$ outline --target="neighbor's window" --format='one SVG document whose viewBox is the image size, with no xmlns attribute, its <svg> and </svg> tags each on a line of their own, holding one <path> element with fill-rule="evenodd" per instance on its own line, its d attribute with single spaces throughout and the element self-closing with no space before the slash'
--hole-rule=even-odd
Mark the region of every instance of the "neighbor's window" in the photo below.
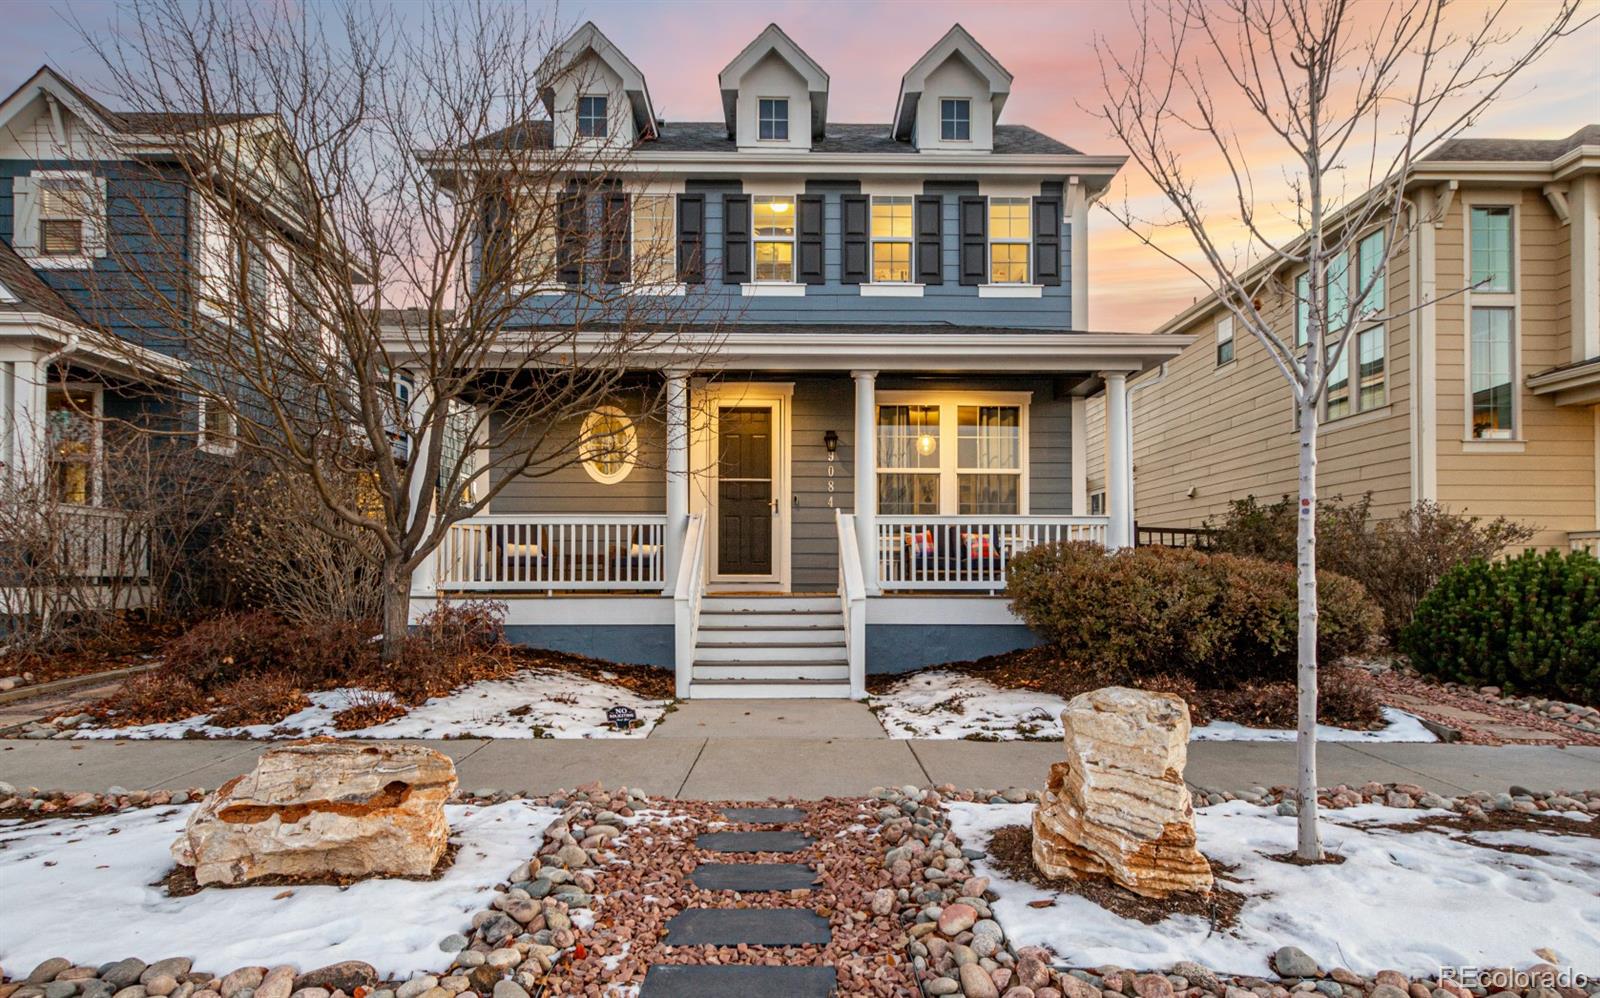
<svg viewBox="0 0 1600 998">
<path fill-rule="evenodd" d="M 795 202 L 794 196 L 776 196 L 758 195 L 752 199 L 752 219 L 754 246 L 754 277 L 757 282 L 793 283 L 794 279 Z"/>
<path fill-rule="evenodd" d="M 1384 269 L 1384 232 L 1379 230 L 1359 240 L 1354 254 L 1355 266 L 1352 271 L 1349 254 L 1340 254 L 1329 265 L 1328 294 L 1331 327 L 1325 331 L 1325 347 L 1335 370 L 1330 372 L 1326 415 L 1330 420 L 1380 407 L 1386 403 L 1386 329 L 1381 324 L 1360 328 L 1367 321 L 1382 315 L 1386 306 L 1386 275 Z M 1351 305 L 1361 293 L 1363 286 L 1368 290 L 1354 310 L 1356 330 L 1335 359 L 1333 349 L 1351 315 Z"/>
<path fill-rule="evenodd" d="M 934 515 L 939 512 L 940 492 L 940 411 L 938 405 L 884 405 L 878 407 L 878 511 L 885 515 Z"/>
<path fill-rule="evenodd" d="M 765 141 L 787 141 L 789 137 L 789 101 L 784 98 L 760 98 L 758 106 L 758 139 Z"/>
<path fill-rule="evenodd" d="M 1295 281 L 1295 346 L 1304 346 L 1309 340 L 1309 318 L 1311 302 L 1309 274 L 1301 274 Z"/>
<path fill-rule="evenodd" d="M 621 409 L 614 406 L 603 406 L 595 409 L 584 420 L 581 433 L 580 452 L 585 469 L 594 480 L 603 484 L 615 484 L 625 479 L 634 467 L 637 454 L 637 434 L 633 422 Z"/>
<path fill-rule="evenodd" d="M 1360 410 L 1365 411 L 1383 405 L 1385 400 L 1386 345 L 1384 327 L 1378 326 L 1363 331 L 1357 335 L 1355 357 L 1357 368 L 1359 393 L 1357 401 Z"/>
<path fill-rule="evenodd" d="M 455 505 L 469 503 L 474 499 L 475 473 L 475 456 L 472 451 L 472 439 L 476 421 L 476 413 L 470 404 L 453 399 L 449 401 L 442 429 L 440 459 L 436 482 L 437 496 L 441 507 L 448 508 Z"/>
<path fill-rule="evenodd" d="M 90 196 L 88 185 L 94 181 L 89 174 L 36 177 L 35 181 L 38 200 L 39 233 L 38 250 L 42 256 L 80 256 L 85 254 L 87 225 L 91 223 Z"/>
<path fill-rule="evenodd" d="M 971 103 L 969 99 L 941 99 L 941 140 L 946 141 L 969 141 L 971 137 Z"/>
<path fill-rule="evenodd" d="M 202 395 L 198 400 L 198 430 L 197 447 L 209 453 L 227 455 L 235 453 L 237 449 L 237 424 L 235 415 L 222 401 Z"/>
<path fill-rule="evenodd" d="M 99 464 L 102 452 L 100 411 L 101 407 L 100 390 L 93 388 L 50 388 L 46 394 L 46 416 L 49 475 L 52 498 L 59 502 L 84 505 L 97 504 L 99 488 Z"/>
<path fill-rule="evenodd" d="M 1234 358 L 1234 347 L 1233 316 L 1223 316 L 1218 321 L 1216 327 L 1216 366 L 1221 366 L 1232 362 Z"/>
<path fill-rule="evenodd" d="M 1020 408 L 1016 406 L 963 406 L 957 409 L 957 513 L 961 515 L 1014 515 L 1020 511 L 1021 453 Z"/>
<path fill-rule="evenodd" d="M 1475 207 L 1471 209 L 1470 227 L 1471 233 L 1471 282 L 1473 291 L 1509 293 L 1513 290 L 1512 272 L 1513 254 L 1512 212 L 1510 206 Z"/>
<path fill-rule="evenodd" d="M 1381 315 L 1386 307 L 1386 276 L 1384 268 L 1384 232 L 1380 230 L 1365 237 L 1358 243 L 1356 284 L 1351 288 L 1351 294 L 1358 294 L 1363 286 L 1369 289 L 1357 312 L 1357 318 L 1365 319 Z"/>
<path fill-rule="evenodd" d="M 1472 436 L 1476 439 L 1506 439 L 1513 437 L 1514 423 L 1513 388 L 1514 354 L 1512 312 L 1509 308 L 1474 307 L 1471 313 L 1471 344 L 1469 364 L 1472 399 Z"/>
<path fill-rule="evenodd" d="M 602 96 L 580 96 L 578 103 L 577 123 L 579 136 L 587 138 L 603 138 L 607 136 L 608 130 L 607 108 L 608 97 Z"/>
<path fill-rule="evenodd" d="M 1026 197 L 990 197 L 989 205 L 990 282 L 996 284 L 1027 284 L 1030 278 L 1031 227 L 1030 223 L 1031 199 Z"/>
<path fill-rule="evenodd" d="M 676 278 L 675 211 L 675 198 L 669 194 L 640 194 L 632 198 L 632 279 L 636 284 L 665 285 L 673 283 Z"/>
<path fill-rule="evenodd" d="M 1097 491 L 1090 494 L 1089 499 L 1089 515 L 1096 516 L 1101 516 L 1106 515 L 1106 495 L 1104 491 Z"/>
<path fill-rule="evenodd" d="M 873 197 L 871 210 L 873 283 L 907 283 L 911 281 L 912 232 L 912 198 L 908 196 Z"/>
</svg>

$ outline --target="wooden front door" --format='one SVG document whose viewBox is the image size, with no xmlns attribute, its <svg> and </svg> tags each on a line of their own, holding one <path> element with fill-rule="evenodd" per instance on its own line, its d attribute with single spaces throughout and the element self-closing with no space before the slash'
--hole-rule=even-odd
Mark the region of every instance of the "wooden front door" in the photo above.
<svg viewBox="0 0 1600 998">
<path fill-rule="evenodd" d="M 718 414 L 718 490 L 717 505 L 718 527 L 718 574 L 765 576 L 773 574 L 773 534 L 776 517 L 772 463 L 772 409 L 765 407 L 722 407 Z"/>
</svg>

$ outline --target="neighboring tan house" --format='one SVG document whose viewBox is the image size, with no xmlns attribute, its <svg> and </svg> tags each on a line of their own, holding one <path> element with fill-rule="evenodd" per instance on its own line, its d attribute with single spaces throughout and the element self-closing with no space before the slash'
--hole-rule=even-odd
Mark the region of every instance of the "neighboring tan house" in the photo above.
<svg viewBox="0 0 1600 998">
<path fill-rule="evenodd" d="M 1565 138 L 1550 140 L 1458 139 L 1444 143 L 1414 164 L 1407 192 L 1422 218 L 1437 216 L 1437 224 L 1420 226 L 1390 260 L 1383 288 L 1392 322 L 1357 331 L 1332 382 L 1319 439 L 1318 490 L 1323 497 L 1372 495 L 1375 516 L 1389 516 L 1426 499 L 1461 513 L 1508 517 L 1536 527 L 1534 546 L 1594 548 L 1600 530 L 1600 125 L 1589 125 Z M 1297 491 L 1298 442 L 1290 387 L 1252 334 L 1235 328 L 1213 299 L 1202 300 L 1156 330 L 1196 338 L 1167 368 L 1131 380 L 1135 514 L 1139 527 L 1195 527 L 1248 495 L 1267 503 Z M 1106 486 L 1105 396 L 1089 400 L 1091 509 Z M 1290 339 L 1297 295 L 1284 293 L 1278 331 Z"/>
<path fill-rule="evenodd" d="M 639 394 L 661 388 L 655 374 L 588 417 L 631 446 L 598 454 L 566 474 L 518 481 L 494 500 L 492 514 L 455 524 L 437 560 L 413 579 L 415 614 L 444 597 L 507 596 L 510 635 L 532 644 L 676 668 L 680 696 L 863 696 L 865 672 L 894 671 L 1016 648 L 1034 641 L 1001 597 L 1007 559 L 1034 543 L 1074 537 L 1126 545 L 1130 538 L 1087 510 L 1081 415 L 1086 394 L 1176 357 L 1186 338 L 1090 332 L 1087 323 L 1087 209 L 1125 157 L 1085 154 L 1023 125 L 999 123 L 1013 76 L 958 25 L 906 70 L 899 92 L 879 95 L 894 120 L 862 125 L 828 120 L 829 75 L 774 24 L 736 55 L 717 77 L 726 119 L 708 122 L 660 121 L 641 71 L 591 24 L 584 25 L 546 65 L 555 78 L 596 81 L 580 93 L 561 83 L 549 87 L 550 122 L 523 129 L 533 142 L 617 142 L 629 150 L 616 193 L 561 216 L 587 231 L 634 231 L 634 259 L 605 282 L 650 281 L 638 294 L 676 294 L 706 318 L 712 363 L 668 376 L 666 424 L 637 417 Z M 672 234 L 666 260 L 654 259 L 640 234 Z M 585 232 L 561 232 L 542 246 L 583 245 Z"/>
</svg>

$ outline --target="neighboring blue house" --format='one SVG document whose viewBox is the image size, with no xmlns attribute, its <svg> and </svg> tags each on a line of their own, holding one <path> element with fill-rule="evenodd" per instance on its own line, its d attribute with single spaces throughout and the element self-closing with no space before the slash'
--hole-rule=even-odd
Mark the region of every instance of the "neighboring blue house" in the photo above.
<svg viewBox="0 0 1600 998">
<path fill-rule="evenodd" d="M 583 25 L 542 67 L 550 118 L 510 133 L 545 148 L 619 149 L 615 192 L 546 220 L 530 272 L 559 274 L 529 323 L 570 322 L 580 305 L 568 286 L 581 278 L 564 254 L 599 233 L 624 249 L 603 279 L 645 296 L 662 294 L 705 323 L 706 358 L 595 410 L 565 432 L 624 441 L 559 474 L 509 483 L 490 515 L 458 523 L 432 566 L 413 580 L 416 613 L 443 597 L 508 597 L 511 631 L 525 642 L 677 669 L 679 696 L 862 696 L 865 672 L 896 671 L 1015 648 L 1033 640 L 1000 599 L 1008 558 L 1035 543 L 1073 538 L 1128 545 L 1125 405 L 1125 379 L 1176 355 L 1190 338 L 1093 332 L 1088 322 L 1087 213 L 1125 157 L 1088 155 L 1023 125 L 1001 123 L 1013 76 L 958 25 L 905 72 L 887 124 L 830 122 L 828 73 L 773 24 L 719 73 L 725 120 L 681 123 L 658 119 L 642 72 L 592 24 Z M 1104 387 L 1111 399 L 1109 516 L 1087 516 L 1084 399 Z M 642 393 L 666 388 L 666 424 L 643 417 Z"/>
</svg>

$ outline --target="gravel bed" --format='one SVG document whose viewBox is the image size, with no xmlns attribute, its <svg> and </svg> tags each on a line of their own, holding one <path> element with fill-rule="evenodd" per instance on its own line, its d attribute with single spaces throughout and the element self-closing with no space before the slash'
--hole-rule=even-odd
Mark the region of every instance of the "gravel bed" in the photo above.
<svg viewBox="0 0 1600 998">
<path fill-rule="evenodd" d="M 1451 682 L 1436 682 L 1397 668 L 1372 670 L 1369 681 L 1380 693 L 1407 694 L 1439 705 L 1486 714 L 1506 724 L 1562 735 L 1567 744 L 1600 745 L 1600 708 L 1546 698 L 1506 696 L 1498 686 L 1477 687 Z M 1429 715 L 1425 708 L 1405 708 L 1463 731 L 1463 741 L 1478 744 L 1507 744 L 1516 741 L 1472 728 L 1471 723 L 1442 714 Z"/>
</svg>

